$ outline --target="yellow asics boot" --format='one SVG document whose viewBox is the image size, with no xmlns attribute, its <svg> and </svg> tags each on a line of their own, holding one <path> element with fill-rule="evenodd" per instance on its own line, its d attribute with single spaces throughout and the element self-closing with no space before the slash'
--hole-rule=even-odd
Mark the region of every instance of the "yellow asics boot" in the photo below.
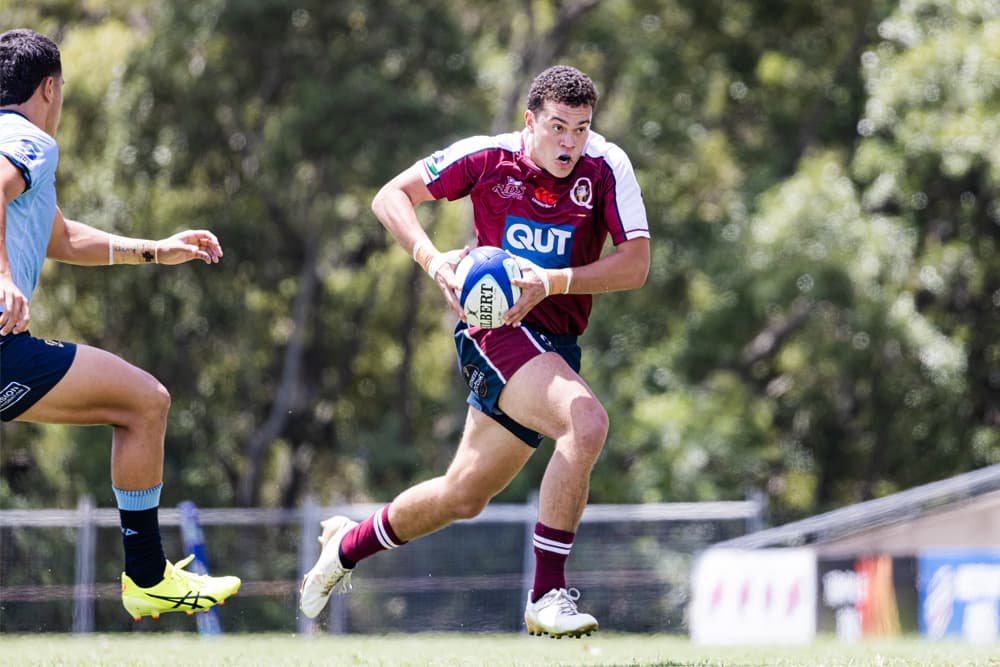
<svg viewBox="0 0 1000 667">
<path fill-rule="evenodd" d="M 195 557 L 191 555 L 174 565 L 167 560 L 163 578 L 159 583 L 147 588 L 137 586 L 128 575 L 122 572 L 122 595 L 123 605 L 128 613 L 138 622 L 142 616 L 150 616 L 154 619 L 158 619 L 161 613 L 185 611 L 189 616 L 198 611 L 207 612 L 209 608 L 217 604 L 224 605 L 226 598 L 236 594 L 241 584 L 241 580 L 233 576 L 215 577 L 188 572 L 183 570 Z"/>
</svg>

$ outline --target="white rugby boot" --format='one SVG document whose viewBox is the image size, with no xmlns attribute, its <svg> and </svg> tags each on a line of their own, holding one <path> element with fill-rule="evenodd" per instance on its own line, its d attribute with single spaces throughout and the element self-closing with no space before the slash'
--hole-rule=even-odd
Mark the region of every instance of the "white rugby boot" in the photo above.
<svg viewBox="0 0 1000 667">
<path fill-rule="evenodd" d="M 532 594 L 529 590 L 529 597 L 524 616 L 527 629 L 530 635 L 547 635 L 554 638 L 569 636 L 577 638 L 590 634 L 598 629 L 598 623 L 592 615 L 578 612 L 576 604 L 581 592 L 574 588 L 569 589 L 561 588 L 551 590 L 534 603 L 530 601 Z"/>
<path fill-rule="evenodd" d="M 345 593 L 351 589 L 350 579 L 352 570 L 344 566 L 340 561 L 339 550 L 343 537 L 358 523 L 343 516 L 333 516 L 321 522 L 323 533 L 318 539 L 323 546 L 321 554 L 317 562 L 304 578 L 300 590 L 300 609 L 308 618 L 315 618 L 327 604 L 331 594 L 339 586 L 340 593 Z"/>
</svg>

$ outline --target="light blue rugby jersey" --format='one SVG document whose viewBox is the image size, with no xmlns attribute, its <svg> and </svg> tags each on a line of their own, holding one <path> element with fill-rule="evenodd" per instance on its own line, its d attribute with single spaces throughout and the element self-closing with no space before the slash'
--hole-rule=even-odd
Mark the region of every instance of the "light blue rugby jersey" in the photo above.
<svg viewBox="0 0 1000 667">
<path fill-rule="evenodd" d="M 25 191 L 6 207 L 6 248 L 15 284 L 30 301 L 45 259 L 57 205 L 55 178 L 59 155 L 56 140 L 18 112 L 0 110 L 0 154 L 10 161 L 21 171 L 27 185 Z"/>
</svg>

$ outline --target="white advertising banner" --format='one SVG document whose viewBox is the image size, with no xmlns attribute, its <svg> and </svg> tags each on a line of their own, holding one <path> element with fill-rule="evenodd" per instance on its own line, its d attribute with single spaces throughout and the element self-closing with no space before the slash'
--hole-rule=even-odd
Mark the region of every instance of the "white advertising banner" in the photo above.
<svg viewBox="0 0 1000 667">
<path fill-rule="evenodd" d="M 710 549 L 700 556 L 693 569 L 692 600 L 689 610 L 689 623 L 691 638 L 694 642 L 704 644 L 800 644 L 812 641 L 816 633 L 817 569 L 815 552 L 807 548 L 748 550 Z"/>
</svg>

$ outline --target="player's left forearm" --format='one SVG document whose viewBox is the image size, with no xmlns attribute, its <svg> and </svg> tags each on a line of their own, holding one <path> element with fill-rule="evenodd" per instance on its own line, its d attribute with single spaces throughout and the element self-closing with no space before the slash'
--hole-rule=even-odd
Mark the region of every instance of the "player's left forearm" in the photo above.
<svg viewBox="0 0 1000 667">
<path fill-rule="evenodd" d="M 132 264 L 159 263 L 159 250 L 157 241 L 110 235 L 108 242 L 108 264 Z"/>
<path fill-rule="evenodd" d="M 569 294 L 590 294 L 637 289 L 645 283 L 649 267 L 649 245 L 648 238 L 629 240 L 619 245 L 614 252 L 592 263 L 582 266 L 573 267 L 568 271 L 564 269 L 548 271 L 551 286 L 550 294 L 565 293 L 565 283 L 569 282 Z"/>
<path fill-rule="evenodd" d="M 130 264 L 157 263 L 157 253 L 156 241 L 118 236 L 77 221 L 66 219 L 58 215 L 48 250 L 48 257 L 64 263 L 85 266 L 103 266 L 117 264 Z"/>
</svg>

